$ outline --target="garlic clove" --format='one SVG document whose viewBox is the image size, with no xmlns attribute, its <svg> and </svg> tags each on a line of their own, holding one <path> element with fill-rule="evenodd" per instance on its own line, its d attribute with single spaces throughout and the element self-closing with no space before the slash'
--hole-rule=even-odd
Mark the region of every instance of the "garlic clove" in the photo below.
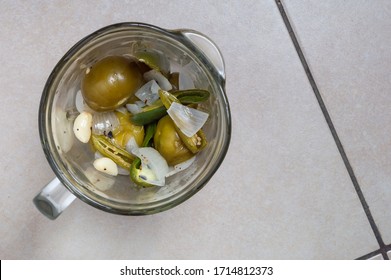
<svg viewBox="0 0 391 280">
<path fill-rule="evenodd" d="M 97 158 L 93 163 L 93 167 L 94 166 L 96 170 L 100 171 L 109 175 L 115 176 L 118 175 L 118 167 L 116 163 L 111 159 L 107 157 Z"/>
<path fill-rule="evenodd" d="M 91 136 L 92 118 L 92 114 L 88 112 L 81 112 L 77 117 L 74 122 L 73 129 L 73 131 L 75 135 L 78 140 L 84 143 L 88 142 Z"/>
</svg>

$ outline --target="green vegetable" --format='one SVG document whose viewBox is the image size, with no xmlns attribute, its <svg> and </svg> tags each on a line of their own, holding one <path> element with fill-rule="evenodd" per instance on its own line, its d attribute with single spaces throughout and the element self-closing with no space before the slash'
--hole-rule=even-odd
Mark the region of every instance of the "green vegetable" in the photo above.
<svg viewBox="0 0 391 280">
<path fill-rule="evenodd" d="M 169 68 L 170 68 L 168 59 L 167 58 L 163 53 L 156 50 L 140 50 L 133 54 L 135 58 L 137 58 L 140 69 L 144 72 L 146 72 L 152 69 L 154 69 L 160 72 L 164 75 L 167 76 L 169 73 Z"/>
<path fill-rule="evenodd" d="M 131 117 L 131 121 L 136 125 L 145 125 L 158 120 L 162 118 L 162 117 L 166 115 L 167 108 L 163 104 L 162 100 L 158 100 L 151 106 L 146 106 L 142 112 L 136 114 Z M 172 95 L 168 98 L 179 101 L 179 103 L 186 105 L 193 104 L 197 104 L 205 101 L 209 98 L 210 94 L 207 90 L 193 89 L 185 90 L 176 91 L 168 94 Z"/>
<path fill-rule="evenodd" d="M 141 159 L 137 157 L 132 163 L 130 169 L 130 177 L 133 182 L 140 186 L 145 187 L 151 187 L 155 186 L 146 182 L 147 181 L 149 176 L 152 176 L 152 174 L 149 174 L 149 170 L 143 170 L 139 167 L 141 167 Z M 151 123 L 153 124 L 148 125 L 146 129 L 146 132 L 145 137 L 142 144 L 142 147 L 147 147 L 152 145 L 151 141 L 155 133 L 156 127 L 156 123 Z"/>
<path fill-rule="evenodd" d="M 151 141 L 155 133 L 157 125 L 156 123 L 150 123 L 146 128 L 146 132 L 142 145 L 142 147 L 147 147 L 152 145 L 152 143 Z"/>
<path fill-rule="evenodd" d="M 206 137 L 204 133 L 201 128 L 195 135 L 194 134 L 191 138 L 182 133 L 181 130 L 176 127 L 176 131 L 186 147 L 194 154 L 198 153 L 200 151 L 206 147 L 207 143 Z"/>
<path fill-rule="evenodd" d="M 172 92 L 173 95 L 179 100 L 181 104 L 185 105 L 192 104 L 197 104 L 205 101 L 209 98 L 210 94 L 209 91 L 200 89 L 190 89 L 186 90 L 181 90 Z"/>
<path fill-rule="evenodd" d="M 175 127 L 176 131 L 186 147 L 194 154 L 197 153 L 207 146 L 207 141 L 205 135 L 201 129 L 195 134 L 190 137 L 186 136 L 175 124 Z M 162 102 L 166 108 L 167 109 L 169 109 L 172 103 L 176 102 L 180 103 L 179 99 L 178 99 L 172 94 L 166 91 L 160 90 L 159 89 L 160 100 L 161 98 Z"/>
<path fill-rule="evenodd" d="M 132 122 L 137 125 L 145 125 L 158 120 L 167 114 L 166 109 L 163 105 L 159 105 L 157 106 L 148 106 L 152 108 L 149 108 L 145 109 L 141 112 L 132 116 L 131 119 Z"/>
<path fill-rule="evenodd" d="M 166 116 L 159 120 L 154 137 L 154 146 L 157 151 L 164 157 L 169 165 L 173 166 L 187 160 L 192 157 L 193 157 L 193 153 L 189 150 L 181 139 L 178 133 L 177 133 L 175 125 L 170 116 L 166 115 Z"/>
<path fill-rule="evenodd" d="M 110 140 L 105 136 L 101 135 L 97 135 L 93 134 L 91 137 L 92 144 L 95 149 L 104 156 L 109 158 L 113 160 L 116 164 L 128 170 L 130 170 L 131 165 L 134 160 L 134 156 L 129 153 L 125 150 L 112 144 Z"/>
</svg>

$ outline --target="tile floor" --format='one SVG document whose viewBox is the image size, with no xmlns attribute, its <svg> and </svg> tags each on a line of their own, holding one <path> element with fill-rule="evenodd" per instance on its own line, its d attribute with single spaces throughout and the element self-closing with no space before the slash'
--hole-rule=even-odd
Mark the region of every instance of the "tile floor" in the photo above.
<svg viewBox="0 0 391 280">
<path fill-rule="evenodd" d="M 5 132 L 0 135 L 2 153 L 0 165 L 6 176 L 0 177 L 4 195 L 0 197 L 0 259 L 391 259 L 391 112 L 391 62 L 391 1 L 383 1 L 250 0 L 206 1 L 38 1 L 28 5 L 24 1 L 2 1 L 0 36 L 1 123 Z M 37 125 L 38 106 L 43 86 L 54 65 L 69 48 L 81 38 L 103 26 L 122 21 L 140 21 L 170 29 L 191 28 L 206 34 L 218 44 L 225 58 L 227 81 L 226 89 L 232 111 L 233 131 L 230 148 L 223 164 L 207 186 L 185 203 L 166 212 L 144 217 L 123 217 L 102 212 L 79 201 L 74 202 L 56 221 L 49 221 L 38 213 L 31 202 L 34 195 L 54 176 L 41 149 Z"/>
</svg>

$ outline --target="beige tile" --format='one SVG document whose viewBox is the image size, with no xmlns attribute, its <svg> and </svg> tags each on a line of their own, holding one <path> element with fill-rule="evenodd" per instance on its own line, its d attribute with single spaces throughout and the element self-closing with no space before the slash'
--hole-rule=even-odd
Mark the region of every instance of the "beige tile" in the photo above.
<svg viewBox="0 0 391 280">
<path fill-rule="evenodd" d="M 378 226 L 385 243 L 391 244 L 391 113 L 389 109 L 391 105 L 391 78 L 390 74 L 391 56 L 391 16 L 391 1 L 354 1 L 285 1 L 287 12 L 292 22 L 322 96 L 362 189 L 371 211 Z"/>
<path fill-rule="evenodd" d="M 296 54 L 274 1 L 238 1 L 132 1 L 128 3 L 116 1 L 60 1 L 35 4 L 33 9 L 23 2 L 7 1 L 1 5 L 0 16 L 3 23 L 0 33 L 1 38 L 6 38 L 0 46 L 2 56 L 0 72 L 2 102 L 0 108 L 3 126 L 7 132 L 1 134 L 2 152 L 10 156 L 0 158 L 0 167 L 10 175 L 0 177 L 4 195 L 0 197 L 0 236 L 0 257 L 21 259 L 192 259 L 353 259 L 379 248 Z M 145 217 L 131 217 L 115 216 L 97 210 L 79 201 L 74 203 L 55 223 L 42 217 L 34 208 L 31 202 L 33 195 L 53 177 L 40 146 L 37 129 L 37 109 L 44 82 L 56 62 L 69 47 L 82 37 L 107 24 L 121 21 L 142 21 L 170 28 L 189 27 L 205 33 L 216 41 L 226 58 L 227 76 L 227 91 L 231 104 L 233 119 L 233 132 L 230 150 L 220 169 L 204 189 L 185 203 L 167 212 Z M 18 122 L 8 122 L 10 116 L 17 116 Z"/>
</svg>

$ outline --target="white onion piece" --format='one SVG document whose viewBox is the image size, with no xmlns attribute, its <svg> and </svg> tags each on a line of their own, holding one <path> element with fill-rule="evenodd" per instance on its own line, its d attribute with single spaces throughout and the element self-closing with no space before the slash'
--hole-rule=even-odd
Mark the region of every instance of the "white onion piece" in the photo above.
<svg viewBox="0 0 391 280">
<path fill-rule="evenodd" d="M 170 165 L 169 170 L 169 171 L 166 175 L 166 177 L 172 176 L 173 175 L 188 168 L 188 167 L 192 165 L 192 164 L 195 160 L 196 156 L 194 156 L 189 159 L 172 167 Z"/>
<path fill-rule="evenodd" d="M 168 91 L 172 89 L 172 86 L 168 79 L 162 74 L 158 71 L 153 69 L 145 73 L 144 74 L 143 76 L 145 80 L 149 81 L 154 80 L 157 82 L 161 89 Z"/>
<path fill-rule="evenodd" d="M 135 101 L 135 103 L 130 104 L 132 103 L 126 104 L 126 106 L 127 110 L 134 115 L 135 114 L 140 113 L 142 110 L 146 105 L 144 102 L 140 101 Z"/>
<path fill-rule="evenodd" d="M 173 102 L 167 112 L 176 125 L 186 136 L 191 137 L 199 131 L 203 126 L 208 118 L 209 114 L 193 108 L 188 107 L 176 102 Z"/>
<path fill-rule="evenodd" d="M 161 186 L 165 186 L 165 179 L 167 172 L 168 174 L 169 169 L 168 165 L 166 161 L 160 154 L 156 149 L 149 147 L 142 147 L 144 148 L 133 149 L 132 152 L 135 156 L 139 157 L 141 161 L 141 168 L 143 175 L 146 175 L 146 182 L 154 185 Z"/>
<path fill-rule="evenodd" d="M 140 113 L 142 111 L 142 107 L 141 109 L 137 104 L 126 104 L 126 108 L 130 113 L 134 115 Z"/>
<path fill-rule="evenodd" d="M 135 101 L 135 104 L 141 108 L 145 107 L 146 105 L 144 102 L 140 101 Z"/>
<path fill-rule="evenodd" d="M 158 92 L 160 88 L 158 84 L 157 84 L 155 80 L 151 80 L 145 84 L 140 88 L 139 88 L 135 94 L 136 98 L 137 97 L 143 102 L 148 105 L 152 105 L 155 101 L 159 99 L 159 95 Z"/>
<path fill-rule="evenodd" d="M 117 117 L 113 111 L 109 111 L 111 112 L 96 113 L 93 115 L 92 126 L 92 130 L 93 134 L 100 135 L 106 135 L 111 131 L 112 131 L 120 125 Z"/>
<path fill-rule="evenodd" d="M 117 108 L 114 110 L 123 114 L 127 114 L 127 107 L 126 109 L 123 105 L 122 107 Z"/>
</svg>

